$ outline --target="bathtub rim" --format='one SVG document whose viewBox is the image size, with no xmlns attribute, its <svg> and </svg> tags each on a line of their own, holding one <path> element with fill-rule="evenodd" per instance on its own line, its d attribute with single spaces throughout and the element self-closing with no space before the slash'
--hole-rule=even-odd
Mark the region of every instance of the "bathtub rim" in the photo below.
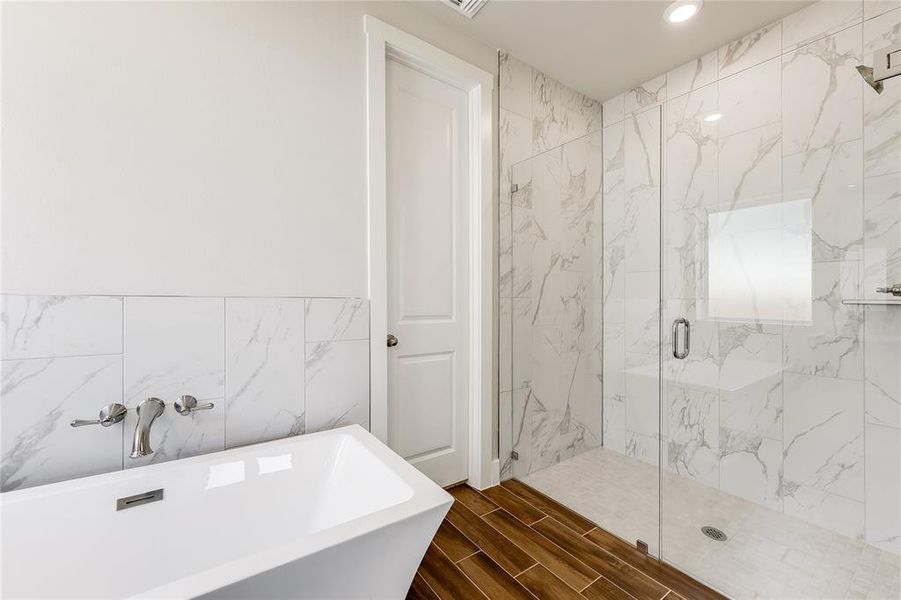
<svg viewBox="0 0 901 600">
<path fill-rule="evenodd" d="M 240 455 L 244 457 L 256 450 L 264 452 L 283 447 L 303 445 L 313 439 L 345 435 L 354 438 L 401 479 L 411 490 L 411 497 L 385 508 L 262 550 L 239 557 L 149 589 L 132 593 L 128 598 L 193 598 L 304 558 L 331 547 L 346 543 L 375 531 L 432 511 L 441 511 L 441 519 L 453 503 L 453 497 L 382 443 L 360 425 L 351 425 L 335 429 L 237 447 L 187 458 L 56 482 L 0 494 L 0 507 L 11 504 L 25 503 L 32 499 L 99 487 L 109 483 L 139 478 L 150 473 L 161 473 L 174 468 L 216 463 Z"/>
</svg>

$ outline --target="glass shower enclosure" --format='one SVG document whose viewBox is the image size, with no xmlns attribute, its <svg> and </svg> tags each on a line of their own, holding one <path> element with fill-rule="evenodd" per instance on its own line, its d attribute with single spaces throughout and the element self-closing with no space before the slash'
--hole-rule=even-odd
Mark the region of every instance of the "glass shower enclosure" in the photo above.
<svg viewBox="0 0 901 600">
<path fill-rule="evenodd" d="M 560 144 L 532 144 L 530 152 L 512 152 L 518 129 L 541 125 L 540 115 L 522 121 L 501 103 L 500 459 L 503 479 L 518 478 L 585 516 L 599 526 L 733 597 L 830 597 L 859 590 L 873 598 L 897 596 L 901 423 L 901 305 L 875 290 L 901 279 L 901 186 L 897 172 L 868 174 L 867 134 L 846 126 L 832 139 L 807 117 L 820 99 L 800 90 L 791 65 L 808 59 L 787 51 L 781 58 L 688 84 L 671 75 L 666 102 L 627 94 L 605 104 L 604 119 Z M 833 74 L 841 102 L 867 103 L 849 57 Z M 531 69 L 533 113 L 549 80 Z M 853 29 L 823 41 L 822 53 L 861 32 Z"/>
</svg>

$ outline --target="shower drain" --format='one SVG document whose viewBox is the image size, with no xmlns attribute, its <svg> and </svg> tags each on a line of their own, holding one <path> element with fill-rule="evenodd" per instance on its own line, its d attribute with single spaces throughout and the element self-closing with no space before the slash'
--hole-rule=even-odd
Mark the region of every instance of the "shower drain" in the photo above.
<svg viewBox="0 0 901 600">
<path fill-rule="evenodd" d="M 714 540 L 719 541 L 727 541 L 727 535 L 721 530 L 715 527 L 709 526 L 705 526 L 700 529 L 706 536 Z"/>
</svg>

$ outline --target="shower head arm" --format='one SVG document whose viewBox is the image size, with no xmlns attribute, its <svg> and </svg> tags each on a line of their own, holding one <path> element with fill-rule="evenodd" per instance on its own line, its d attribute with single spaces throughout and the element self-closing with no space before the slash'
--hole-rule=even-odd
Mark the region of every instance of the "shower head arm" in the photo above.
<svg viewBox="0 0 901 600">
<path fill-rule="evenodd" d="M 890 78 L 901 75 L 901 44 L 896 44 L 881 49 L 874 52 L 874 66 L 870 67 L 863 65 L 857 66 L 857 70 L 863 78 L 876 92 L 881 94 L 884 88 L 883 81 Z"/>
</svg>

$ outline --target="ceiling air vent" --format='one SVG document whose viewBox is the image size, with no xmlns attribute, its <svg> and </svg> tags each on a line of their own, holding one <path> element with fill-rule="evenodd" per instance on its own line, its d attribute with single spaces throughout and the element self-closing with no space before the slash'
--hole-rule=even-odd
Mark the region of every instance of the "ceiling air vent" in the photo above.
<svg viewBox="0 0 901 600">
<path fill-rule="evenodd" d="M 440 0 L 444 3 L 452 7 L 459 12 L 469 18 L 473 18 L 479 10 L 483 7 L 487 0 Z"/>
</svg>

